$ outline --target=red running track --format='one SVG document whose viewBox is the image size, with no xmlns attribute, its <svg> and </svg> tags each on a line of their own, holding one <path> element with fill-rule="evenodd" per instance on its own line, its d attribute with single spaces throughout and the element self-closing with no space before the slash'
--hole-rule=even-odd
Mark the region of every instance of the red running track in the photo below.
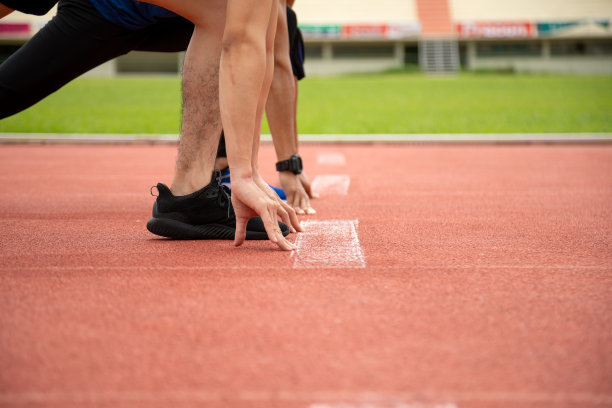
<svg viewBox="0 0 612 408">
<path fill-rule="evenodd" d="M 295 258 L 313 253 L 334 254 L 336 260 L 348 254 L 315 237 L 295 255 L 278 251 L 269 242 L 249 242 L 237 249 L 227 241 L 177 242 L 154 237 L 145 228 L 153 200 L 148 189 L 157 181 L 170 182 L 176 150 L 174 146 L 0 146 L 1 216 L 0 317 L 0 407 L 240 407 L 361 408 L 566 407 L 612 407 L 612 145 L 527 146 L 304 145 L 301 152 L 310 175 L 343 174 L 351 177 L 347 196 L 326 194 L 314 202 L 318 214 L 303 220 L 356 220 L 357 244 L 365 267 L 317 264 L 302 268 Z M 324 153 L 343 154 L 347 164 L 318 164 L 317 157 Z M 270 163 L 265 176 L 272 181 L 273 147 L 263 145 L 261 163 Z"/>
</svg>

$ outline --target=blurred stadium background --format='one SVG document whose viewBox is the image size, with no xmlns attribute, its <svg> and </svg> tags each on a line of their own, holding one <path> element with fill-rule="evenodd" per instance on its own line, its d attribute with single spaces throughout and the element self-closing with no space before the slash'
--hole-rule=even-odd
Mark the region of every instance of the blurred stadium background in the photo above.
<svg viewBox="0 0 612 408">
<path fill-rule="evenodd" d="M 309 76 L 364 72 L 373 72 L 409 66 L 431 73 L 453 73 L 462 69 L 472 71 L 528 72 L 577 74 L 612 74 L 612 0 L 333 0 L 297 0 L 295 8 L 306 43 L 307 68 Z M 178 73 L 182 64 L 183 54 L 172 54 L 132 52 L 91 71 L 89 76 L 112 76 L 129 73 Z M 0 21 L 0 61 L 5 59 L 40 29 L 55 14 L 53 9 L 47 16 L 38 17 L 15 13 Z"/>
</svg>

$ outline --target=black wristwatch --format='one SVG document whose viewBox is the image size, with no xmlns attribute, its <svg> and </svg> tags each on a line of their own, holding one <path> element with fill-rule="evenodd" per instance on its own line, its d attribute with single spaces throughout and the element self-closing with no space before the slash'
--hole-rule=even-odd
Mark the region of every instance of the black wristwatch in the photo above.
<svg viewBox="0 0 612 408">
<path fill-rule="evenodd" d="M 276 171 L 290 171 L 295 174 L 301 174 L 303 169 L 302 164 L 302 160 L 300 156 L 294 153 L 288 160 L 280 161 L 276 163 Z"/>
</svg>

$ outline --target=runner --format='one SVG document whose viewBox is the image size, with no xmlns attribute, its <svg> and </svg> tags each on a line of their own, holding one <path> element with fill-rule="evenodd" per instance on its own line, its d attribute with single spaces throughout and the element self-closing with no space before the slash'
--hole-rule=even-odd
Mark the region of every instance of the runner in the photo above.
<svg viewBox="0 0 612 408">
<path fill-rule="evenodd" d="M 25 46 L 0 67 L 2 74 L 19 72 L 18 78 L 28 78 L 20 68 L 25 66 L 14 61 L 29 61 L 29 66 L 39 68 L 40 64 L 34 64 L 26 57 L 34 55 L 48 61 L 70 61 L 72 70 L 62 69 L 61 63 L 50 66 L 59 81 L 49 81 L 31 93 L 15 91 L 2 82 L 2 93 L 9 98 L 18 94 L 16 107 L 27 105 L 19 95 L 30 95 L 38 93 L 38 100 L 52 92 L 78 75 L 107 60 L 133 49 L 175 51 L 185 47 L 185 32 L 189 33 L 193 26 L 170 12 L 154 6 L 125 0 L 90 0 L 61 0 L 57 17 Z M 213 61 L 218 61 L 223 25 L 220 16 L 225 13 L 224 2 L 217 2 L 215 7 L 207 7 L 209 17 L 197 21 L 206 23 L 206 30 L 200 30 L 201 35 L 198 44 L 210 44 L 215 38 L 218 46 L 207 49 L 209 59 L 207 67 L 213 67 L 211 78 L 202 82 L 210 88 L 204 93 L 209 100 L 206 104 L 191 103 L 192 78 L 184 82 L 184 93 L 185 103 L 184 120 L 174 181 L 169 191 L 179 196 L 187 196 L 195 191 L 195 185 L 201 185 L 209 166 L 206 152 L 202 152 L 202 135 L 210 134 L 205 140 L 211 139 L 212 130 L 220 125 L 214 118 L 218 111 L 215 79 L 216 71 Z M 44 47 L 49 36 L 67 30 L 72 41 L 76 40 L 77 51 L 90 52 L 91 58 L 83 58 L 83 53 L 75 51 L 74 47 Z M 275 209 L 284 220 L 294 225 L 299 225 L 294 217 L 289 215 L 287 206 L 277 201 Z M 163 217 L 165 204 L 154 207 L 155 218 L 151 220 L 155 226 Z M 276 197 L 270 197 L 269 190 L 257 175 L 255 162 L 255 177 L 253 181 L 274 201 Z M 99 35 L 91 35 L 92 27 L 104 26 L 106 35 L 101 41 Z M 209 113 L 199 117 L 209 121 L 188 119 L 193 117 L 189 107 L 200 113 L 204 110 Z M 184 231 L 169 232 L 166 225 L 164 235 L 184 239 Z M 223 208 L 219 209 L 228 214 L 227 226 L 233 228 L 234 222 L 230 205 L 228 212 Z M 28 8 L 23 2 L 16 5 L 23 11 L 40 13 L 40 9 Z M 200 226 L 203 220 L 186 217 L 190 226 Z M 90 30 L 90 36 L 75 35 L 75 25 L 82 31 Z M 163 196 L 167 192 L 162 186 L 157 203 L 168 202 Z M 290 247 L 285 240 L 277 238 L 272 241 L 280 241 L 285 250 Z M 179 40 L 162 33 L 182 33 Z M 72 55 L 57 56 L 62 50 L 68 50 Z M 238 231 L 236 243 L 240 245 L 242 231 Z M 218 238 L 209 232 L 200 238 Z M 246 219 L 239 219 L 240 226 L 245 226 Z M 301 185 L 298 175 L 294 173 L 294 180 Z M 200 59 L 195 65 L 206 63 L 205 59 Z M 215 191 L 221 195 L 222 189 L 215 187 Z M 186 62 L 187 77 L 191 73 Z M 14 6 L 7 0 L 5 6 Z M 225 239 L 228 235 L 226 230 L 222 235 Z M 31 49 L 40 51 L 32 54 Z M 188 235 L 193 238 L 192 230 Z M 268 226 L 272 225 L 268 217 Z M 249 238 L 255 234 L 246 234 Z M 8 82 L 14 87 L 14 82 Z"/>
</svg>

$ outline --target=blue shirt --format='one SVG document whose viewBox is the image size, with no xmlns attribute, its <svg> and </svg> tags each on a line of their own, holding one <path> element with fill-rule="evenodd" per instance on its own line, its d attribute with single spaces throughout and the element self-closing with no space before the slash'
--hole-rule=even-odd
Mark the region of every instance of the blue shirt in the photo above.
<svg viewBox="0 0 612 408">
<path fill-rule="evenodd" d="M 118 24 L 130 29 L 140 29 L 156 23 L 161 19 L 167 18 L 178 17 L 175 13 L 158 6 L 151 4 L 133 0 L 90 0 L 91 2 L 104 18 L 111 22 Z"/>
</svg>

